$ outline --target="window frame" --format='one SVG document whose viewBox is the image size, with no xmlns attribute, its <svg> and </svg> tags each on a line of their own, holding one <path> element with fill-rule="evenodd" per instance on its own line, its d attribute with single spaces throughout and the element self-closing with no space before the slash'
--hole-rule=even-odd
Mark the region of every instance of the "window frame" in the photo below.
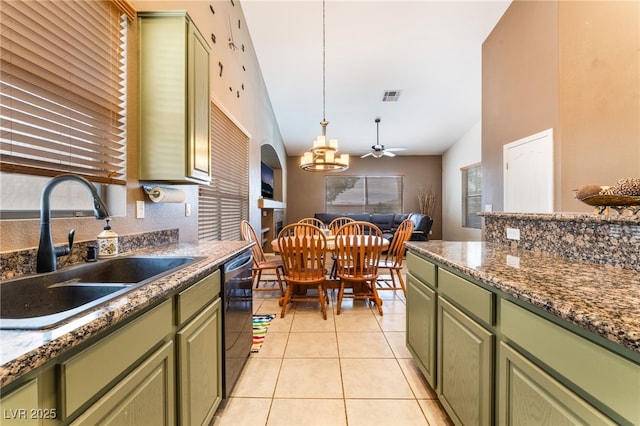
<svg viewBox="0 0 640 426">
<path fill-rule="evenodd" d="M 461 174 L 461 185 L 462 187 L 461 196 L 462 227 L 466 228 L 481 229 L 482 225 L 481 217 L 476 214 L 482 211 L 481 207 L 482 201 L 482 167 L 480 162 L 460 168 Z M 469 186 L 475 186 L 477 190 L 470 194 L 469 190 Z M 477 177 L 477 182 L 473 185 L 471 185 L 470 178 Z M 470 207 L 475 204 L 476 208 Z M 472 200 L 476 201 L 473 204 Z"/>
<path fill-rule="evenodd" d="M 325 175 L 325 212 L 330 213 L 361 213 L 365 212 L 372 213 L 376 213 L 399 214 L 403 212 L 404 206 L 404 177 L 400 175 L 386 176 L 350 175 L 339 174 L 341 175 Z M 376 203 L 378 204 L 370 203 L 375 194 L 368 189 L 377 187 L 376 186 L 372 181 L 377 179 L 386 179 L 390 180 L 389 184 L 397 187 L 398 191 L 396 195 L 396 201 L 386 205 L 392 206 L 391 210 L 379 207 L 386 204 Z M 331 203 L 340 195 L 353 188 L 358 184 L 362 179 L 362 203 L 355 202 L 352 204 L 343 204 L 339 206 Z M 330 200 L 331 196 L 329 194 L 335 192 L 336 185 L 331 182 L 333 180 L 347 180 L 347 185 L 349 184 L 348 180 L 355 180 L 351 187 L 339 192 Z M 381 183 L 377 186 L 382 186 L 385 184 Z"/>
</svg>

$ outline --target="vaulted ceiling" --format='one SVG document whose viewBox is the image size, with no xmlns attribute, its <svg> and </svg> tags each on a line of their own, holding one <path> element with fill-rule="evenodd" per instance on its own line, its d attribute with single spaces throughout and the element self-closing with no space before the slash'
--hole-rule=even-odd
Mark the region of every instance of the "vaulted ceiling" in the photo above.
<svg viewBox="0 0 640 426">
<path fill-rule="evenodd" d="M 327 138 L 338 138 L 340 151 L 359 156 L 369 152 L 377 137 L 375 119 L 380 117 L 379 142 L 389 148 L 405 147 L 398 155 L 440 155 L 481 119 L 481 45 L 510 4 L 510 0 L 430 1 L 327 0 L 324 8 L 325 28 L 324 51 L 325 99 L 324 108 L 328 125 Z M 323 117 L 323 2 L 318 0 L 243 0 L 241 5 L 288 155 L 298 155 L 307 150 L 321 131 L 320 121 Z M 386 91 L 399 91 L 398 100 L 385 102 L 383 97 Z"/>
</svg>

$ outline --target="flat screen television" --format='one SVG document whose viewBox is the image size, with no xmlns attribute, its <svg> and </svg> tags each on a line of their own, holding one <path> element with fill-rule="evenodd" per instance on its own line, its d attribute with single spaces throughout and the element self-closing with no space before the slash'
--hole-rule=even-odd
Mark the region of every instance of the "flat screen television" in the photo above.
<svg viewBox="0 0 640 426">
<path fill-rule="evenodd" d="M 267 165 L 263 162 L 261 162 L 261 194 L 263 198 L 273 199 L 274 195 L 274 172 L 272 168 Z"/>
</svg>

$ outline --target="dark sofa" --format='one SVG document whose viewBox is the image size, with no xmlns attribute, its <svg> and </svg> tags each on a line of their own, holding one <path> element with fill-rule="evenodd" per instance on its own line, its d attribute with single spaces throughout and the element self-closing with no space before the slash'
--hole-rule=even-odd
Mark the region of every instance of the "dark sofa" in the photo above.
<svg viewBox="0 0 640 426">
<path fill-rule="evenodd" d="M 406 219 L 411 219 L 414 223 L 414 230 L 410 241 L 427 241 L 433 224 L 433 219 L 429 216 L 418 213 L 399 214 L 363 213 L 346 213 L 342 214 L 338 213 L 317 213 L 313 216 L 327 225 L 334 219 L 340 217 L 349 217 L 357 221 L 365 221 L 373 223 L 380 228 L 386 238 L 392 239 L 394 234 L 400 223 Z"/>
</svg>

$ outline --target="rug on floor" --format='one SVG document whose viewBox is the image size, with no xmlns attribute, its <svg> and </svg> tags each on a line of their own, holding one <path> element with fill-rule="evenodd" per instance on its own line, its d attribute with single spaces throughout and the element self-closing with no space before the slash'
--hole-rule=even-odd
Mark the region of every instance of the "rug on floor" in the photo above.
<svg viewBox="0 0 640 426">
<path fill-rule="evenodd" d="M 267 315 L 253 315 L 253 343 L 252 347 L 251 352 L 255 353 L 259 352 L 264 340 L 266 333 L 271 321 L 275 318 L 276 314 L 271 314 Z"/>
</svg>

